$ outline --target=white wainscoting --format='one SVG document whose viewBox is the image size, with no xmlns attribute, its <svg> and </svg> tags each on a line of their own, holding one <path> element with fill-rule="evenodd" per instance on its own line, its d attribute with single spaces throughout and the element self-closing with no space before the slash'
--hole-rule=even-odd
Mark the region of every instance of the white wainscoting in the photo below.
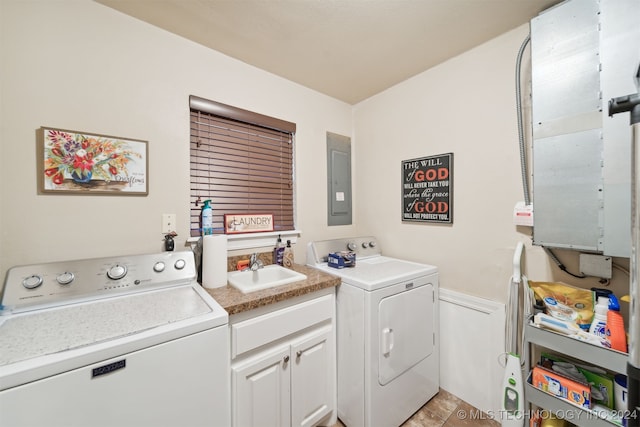
<svg viewBox="0 0 640 427">
<path fill-rule="evenodd" d="M 505 304 L 450 290 L 441 288 L 439 293 L 440 309 L 440 383 L 441 387 L 474 406 L 490 414 L 499 414 L 501 389 L 504 369 L 501 365 L 505 359 L 499 356 L 505 351 Z"/>
</svg>

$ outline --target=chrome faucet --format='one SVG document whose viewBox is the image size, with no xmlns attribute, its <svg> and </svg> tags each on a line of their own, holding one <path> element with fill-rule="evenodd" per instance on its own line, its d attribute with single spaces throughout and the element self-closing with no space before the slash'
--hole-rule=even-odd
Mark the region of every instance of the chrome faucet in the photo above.
<svg viewBox="0 0 640 427">
<path fill-rule="evenodd" d="M 264 266 L 262 261 L 257 258 L 257 253 L 252 253 L 250 259 L 249 265 L 249 269 L 252 271 L 256 271 Z"/>
</svg>

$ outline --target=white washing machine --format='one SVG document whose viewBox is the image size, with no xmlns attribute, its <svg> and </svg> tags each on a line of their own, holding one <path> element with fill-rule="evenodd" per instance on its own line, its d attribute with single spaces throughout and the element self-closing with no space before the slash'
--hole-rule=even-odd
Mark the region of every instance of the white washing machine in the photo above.
<svg viewBox="0 0 640 427">
<path fill-rule="evenodd" d="M 230 423 L 230 378 L 228 313 L 196 282 L 195 255 L 190 251 L 78 260 L 14 267 L 7 272 L 0 310 L 0 425 L 16 427 L 50 426 L 135 427 L 210 426 L 228 427 Z"/>
<path fill-rule="evenodd" d="M 439 391 L 438 279 L 437 267 L 383 256 L 375 238 L 371 237 L 354 238 L 319 241 L 308 243 L 307 264 L 342 278 L 342 282 L 337 291 L 338 416 L 347 427 L 398 427 Z M 350 251 L 356 254 L 355 266 L 336 269 L 327 264 L 328 253 Z"/>
</svg>

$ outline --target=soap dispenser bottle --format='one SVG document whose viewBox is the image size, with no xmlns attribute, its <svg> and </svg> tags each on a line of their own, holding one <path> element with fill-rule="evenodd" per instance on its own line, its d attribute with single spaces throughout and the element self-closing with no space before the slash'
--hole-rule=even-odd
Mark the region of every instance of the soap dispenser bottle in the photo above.
<svg viewBox="0 0 640 427">
<path fill-rule="evenodd" d="M 282 267 L 283 263 L 284 251 L 285 249 L 281 239 L 281 236 L 279 234 L 276 245 L 273 252 L 273 260 L 274 264 L 281 265 Z"/>
<path fill-rule="evenodd" d="M 283 261 L 283 265 L 288 268 L 292 268 L 294 263 L 294 256 L 293 251 L 291 245 L 291 241 L 287 239 L 287 243 L 285 248 L 284 249 Z"/>
</svg>

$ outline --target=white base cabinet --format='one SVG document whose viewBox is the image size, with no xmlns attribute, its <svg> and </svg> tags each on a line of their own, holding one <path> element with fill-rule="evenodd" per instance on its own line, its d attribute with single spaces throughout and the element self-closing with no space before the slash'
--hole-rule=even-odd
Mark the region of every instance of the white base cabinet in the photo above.
<svg viewBox="0 0 640 427">
<path fill-rule="evenodd" d="M 231 342 L 232 424 L 236 427 L 269 427 L 330 425 L 336 422 L 335 408 L 336 404 L 335 292 L 331 288 L 331 293 L 311 298 L 296 299 L 289 304 L 279 304 L 270 311 L 259 311 L 252 317 L 230 318 Z"/>
<path fill-rule="evenodd" d="M 246 364 L 241 364 L 232 367 L 232 389 L 234 389 L 232 400 L 233 404 L 234 426 L 291 426 L 290 379 L 290 373 L 288 361 L 290 357 L 290 350 L 288 346 L 262 355 Z"/>
<path fill-rule="evenodd" d="M 332 353 L 331 336 L 331 330 L 326 330 L 316 336 L 312 336 L 292 345 L 291 350 L 292 365 L 291 372 L 291 400 L 292 426 L 300 426 L 307 427 L 315 425 L 329 414 L 332 409 L 331 383 L 330 378 L 332 359 L 336 354 Z"/>
</svg>

